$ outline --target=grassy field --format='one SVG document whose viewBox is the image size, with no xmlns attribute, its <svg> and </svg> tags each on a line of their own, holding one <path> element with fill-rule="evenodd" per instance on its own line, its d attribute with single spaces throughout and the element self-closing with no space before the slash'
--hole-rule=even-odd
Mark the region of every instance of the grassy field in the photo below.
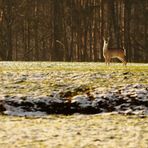
<svg viewBox="0 0 148 148">
<path fill-rule="evenodd" d="M 148 118 L 139 118 L 135 116 L 112 115 L 107 114 L 99 115 L 80 115 L 76 114 L 71 116 L 56 116 L 52 115 L 40 118 L 13 117 L 7 116 L 0 116 L 0 142 L 1 148 L 61 148 L 148 148 L 148 128 L 147 126 L 148 122 Z"/>
<path fill-rule="evenodd" d="M 48 62 L 1 62 L 0 65 L 0 94 L 13 95 L 19 94 L 32 95 L 48 95 L 54 91 L 62 91 L 66 89 L 70 89 L 81 86 L 87 87 L 91 90 L 96 88 L 103 89 L 107 89 L 111 87 L 122 86 L 126 84 L 148 84 L 148 64 L 128 64 L 127 68 L 119 64 L 113 64 L 109 67 L 102 63 L 72 63 L 58 62 L 54 63 Z"/>
<path fill-rule="evenodd" d="M 148 148 L 148 117 L 128 116 L 113 114 L 87 115 L 74 114 L 70 116 L 54 115 L 39 117 L 24 117 L 6 116 L 0 115 L 0 147 L 3 148 L 50 148 Z M 130 84 L 141 84 L 148 85 L 148 64 L 134 64 L 130 63 L 125 67 L 120 64 L 111 63 L 113 64 L 109 67 L 102 63 L 79 63 L 53 62 L 0 62 L 0 96 L 5 95 L 13 96 L 16 95 L 28 95 L 37 96 L 48 95 L 54 92 L 60 92 L 83 86 L 83 88 L 88 88 L 90 91 L 95 89 L 104 90 L 110 89 L 112 87 L 119 87 Z"/>
</svg>

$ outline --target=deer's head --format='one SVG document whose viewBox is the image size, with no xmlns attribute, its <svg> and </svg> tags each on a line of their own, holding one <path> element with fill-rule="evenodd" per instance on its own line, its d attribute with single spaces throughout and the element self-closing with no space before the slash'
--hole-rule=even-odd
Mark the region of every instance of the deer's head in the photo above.
<svg viewBox="0 0 148 148">
<path fill-rule="evenodd" d="M 103 36 L 104 46 L 108 46 L 109 40 L 109 36 L 106 40 Z"/>
</svg>

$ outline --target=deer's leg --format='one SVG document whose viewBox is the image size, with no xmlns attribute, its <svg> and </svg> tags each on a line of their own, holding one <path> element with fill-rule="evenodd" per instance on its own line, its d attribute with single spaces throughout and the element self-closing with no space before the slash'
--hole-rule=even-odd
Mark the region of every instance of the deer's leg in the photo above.
<svg viewBox="0 0 148 148">
<path fill-rule="evenodd" d="M 108 61 L 107 63 L 107 58 L 105 56 L 105 63 L 107 67 Z"/>
<path fill-rule="evenodd" d="M 124 59 L 123 63 L 124 65 L 125 67 L 127 63 L 125 59 Z"/>
<path fill-rule="evenodd" d="M 124 60 L 124 65 L 125 67 L 127 63 L 125 57 L 123 58 Z"/>
<path fill-rule="evenodd" d="M 106 58 L 106 66 L 108 66 L 109 65 L 108 58 L 107 56 Z"/>
<path fill-rule="evenodd" d="M 108 67 L 110 64 L 110 60 L 112 59 L 108 57 Z"/>
<path fill-rule="evenodd" d="M 127 63 L 125 59 L 125 58 L 118 58 L 124 65 L 125 67 Z"/>
</svg>

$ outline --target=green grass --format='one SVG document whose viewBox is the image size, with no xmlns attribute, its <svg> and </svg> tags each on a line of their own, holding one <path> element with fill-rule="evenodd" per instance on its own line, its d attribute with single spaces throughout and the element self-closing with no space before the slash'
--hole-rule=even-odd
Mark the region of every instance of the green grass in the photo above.
<svg viewBox="0 0 148 148">
<path fill-rule="evenodd" d="M 83 86 L 90 89 L 90 90 L 98 88 L 102 88 L 107 89 L 113 87 L 118 87 L 129 84 L 137 84 L 135 83 L 144 84 L 148 85 L 148 64 L 134 64 L 132 63 L 127 65 L 126 67 L 119 63 L 112 63 L 111 66 L 106 66 L 104 63 L 84 62 L 81 63 L 77 62 L 23 62 L 0 62 L 0 76 L 1 82 L 0 80 L 1 85 L 0 86 L 1 94 L 10 95 L 22 94 L 29 95 L 48 95 L 54 91 L 59 91 L 72 89 L 78 87 Z"/>
</svg>

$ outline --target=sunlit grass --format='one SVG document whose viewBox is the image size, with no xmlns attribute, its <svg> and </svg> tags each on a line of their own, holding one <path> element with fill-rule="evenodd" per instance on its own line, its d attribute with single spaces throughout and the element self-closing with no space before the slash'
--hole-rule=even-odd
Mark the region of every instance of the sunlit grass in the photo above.
<svg viewBox="0 0 148 148">
<path fill-rule="evenodd" d="M 129 63 L 126 67 L 119 63 L 113 63 L 112 62 L 110 66 L 106 66 L 105 63 L 91 62 L 0 62 L 0 71 L 1 87 L 0 85 L 1 94 L 9 94 L 14 95 L 18 94 L 33 95 L 49 95 L 53 91 L 58 91 L 73 87 L 77 87 L 83 85 L 91 90 L 95 88 L 102 88 L 100 87 L 109 88 L 114 86 L 118 86 L 138 83 L 143 84 L 148 84 L 148 64 L 139 64 Z"/>
<path fill-rule="evenodd" d="M 0 137 L 1 135 L 0 143 L 2 148 L 9 147 L 38 147 L 44 148 L 48 147 L 61 148 L 67 147 L 65 148 L 85 147 L 83 146 L 90 148 L 91 144 L 93 148 L 97 148 L 99 147 L 104 148 L 108 147 L 110 148 L 114 147 L 127 148 L 146 148 L 148 143 L 148 127 L 147 129 L 148 118 L 140 118 L 136 116 L 126 116 L 106 114 L 102 115 L 86 115 L 58 116 L 53 115 L 40 118 L 24 117 L 16 117 L 0 116 Z"/>
</svg>

